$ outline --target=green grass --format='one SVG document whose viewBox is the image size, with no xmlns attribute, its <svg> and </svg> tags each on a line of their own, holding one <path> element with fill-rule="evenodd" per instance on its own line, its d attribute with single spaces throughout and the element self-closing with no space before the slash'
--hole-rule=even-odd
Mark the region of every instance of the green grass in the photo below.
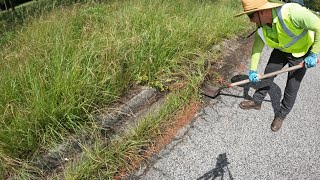
<svg viewBox="0 0 320 180">
<path fill-rule="evenodd" d="M 233 15 L 241 11 L 241 1 L 227 0 L 176 0 L 136 0 L 126 1 L 122 0 L 107 2 L 103 4 L 79 4 L 69 7 L 55 9 L 51 12 L 31 20 L 9 37 L 10 41 L 3 45 L 0 55 L 0 94 L 0 161 L 0 175 L 14 171 L 56 143 L 63 141 L 63 137 L 76 133 L 88 127 L 87 123 L 93 121 L 89 118 L 98 109 L 113 103 L 134 84 L 149 85 L 164 90 L 172 83 L 182 81 L 195 89 L 205 74 L 205 70 L 203 66 L 205 57 L 211 46 L 220 42 L 224 39 L 243 33 L 249 28 L 246 18 L 234 18 Z M 176 110 L 187 101 L 179 102 L 172 110 L 168 111 L 168 115 Z M 162 117 L 158 117 L 157 124 L 148 124 L 152 127 L 158 128 L 158 124 L 163 123 Z M 197 94 L 195 90 L 183 98 L 190 99 Z M 92 175 L 95 170 L 91 169 Z"/>
<path fill-rule="evenodd" d="M 129 162 L 141 159 L 145 159 L 143 153 L 148 145 L 155 143 L 154 139 L 160 135 L 164 129 L 174 121 L 173 115 L 179 110 L 184 109 L 182 108 L 197 97 L 192 95 L 197 92 L 197 85 L 200 80 L 195 77 L 190 77 L 191 83 L 183 89 L 168 95 L 164 104 L 160 109 L 158 113 L 150 113 L 144 118 L 126 134 L 124 134 L 120 137 L 116 137 L 109 143 L 107 147 L 100 142 L 96 142 L 93 148 L 86 151 L 79 162 L 65 169 L 64 176 L 67 179 L 113 179 L 120 168 L 123 168 L 130 172 L 134 167 Z"/>
</svg>

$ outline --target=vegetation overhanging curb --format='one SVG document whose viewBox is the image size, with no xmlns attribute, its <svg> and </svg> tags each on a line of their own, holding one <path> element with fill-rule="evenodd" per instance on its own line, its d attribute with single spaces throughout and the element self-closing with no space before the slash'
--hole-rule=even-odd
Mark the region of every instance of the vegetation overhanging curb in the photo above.
<svg viewBox="0 0 320 180">
<path fill-rule="evenodd" d="M 180 119 L 181 113 L 189 113 L 189 104 L 193 102 L 199 102 L 200 98 L 198 88 L 202 80 L 198 79 L 195 77 L 190 77 L 190 82 L 176 90 L 171 92 L 165 97 L 165 101 L 157 113 L 152 113 L 142 118 L 136 127 L 129 132 L 112 140 L 107 147 L 97 146 L 94 152 L 87 151 L 87 157 L 82 158 L 82 162 L 78 164 L 76 168 L 69 171 L 70 177 L 75 177 L 80 179 L 96 177 L 93 174 L 102 174 L 102 170 L 104 173 L 104 178 L 121 179 L 136 170 L 141 162 L 148 159 L 167 145 L 174 136 L 176 131 L 170 133 L 171 129 L 175 127 L 177 119 Z M 239 41 L 239 37 L 232 40 L 229 39 L 214 47 L 214 49 L 225 50 L 229 49 L 231 51 L 224 56 L 228 61 L 221 64 L 220 69 L 223 72 L 222 75 L 227 77 L 235 74 L 233 70 L 240 71 L 244 70 L 239 64 L 243 58 L 247 58 L 248 54 L 248 51 L 242 51 L 251 43 L 252 39 L 248 39 L 240 43 L 239 42 L 235 43 L 234 41 Z M 165 138 L 164 142 L 161 138 L 167 134 L 168 132 L 170 136 Z M 239 52 L 240 50 L 242 53 L 234 57 L 235 53 Z M 195 117 L 188 116 L 189 120 L 190 122 Z M 80 173 L 75 171 L 75 169 L 81 169 Z M 229 73 L 225 72 L 226 68 L 229 68 Z M 108 162 L 106 165 L 104 162 L 101 158 Z M 92 166 L 92 169 L 86 169 L 91 166 Z M 230 67 L 230 62 L 233 63 Z M 183 126 L 178 127 L 183 128 Z"/>
<path fill-rule="evenodd" d="M 127 102 L 120 106 L 116 108 L 111 112 L 107 113 L 102 113 L 96 116 L 98 127 L 96 128 L 103 130 L 104 136 L 109 137 L 117 131 L 116 129 L 128 120 L 130 116 L 134 116 L 141 110 L 146 106 L 150 106 L 159 98 L 160 94 L 156 89 L 149 87 L 142 87 L 141 92 L 136 95 Z M 53 171 L 63 164 L 67 162 L 74 157 L 82 153 L 84 145 L 89 146 L 94 143 L 95 139 L 91 138 L 89 134 L 84 134 L 80 137 L 73 137 L 69 140 L 64 143 L 59 145 L 56 149 L 50 151 L 46 154 L 41 157 L 37 158 L 34 164 L 35 168 L 39 169 L 44 172 L 49 172 Z"/>
<path fill-rule="evenodd" d="M 110 138 L 116 131 L 130 116 L 134 116 L 147 105 L 147 108 L 157 101 L 160 96 L 161 96 L 158 90 L 148 87 L 141 89 L 141 92 L 111 112 L 95 116 L 99 127 L 96 129 L 101 129 L 104 137 Z M 77 155 L 85 153 L 96 144 L 95 139 L 92 139 L 89 134 L 78 137 L 73 137 L 65 143 L 60 145 L 56 150 L 52 150 L 47 154 L 39 158 L 35 162 L 35 166 L 43 172 L 45 173 L 39 176 L 50 174 L 63 164 L 68 163 L 71 159 Z M 199 96 L 193 94 L 198 92 L 197 87 L 190 86 L 188 87 L 181 87 L 168 94 L 166 98 L 169 104 L 173 102 L 171 105 L 175 106 L 172 111 L 168 110 L 164 119 L 160 113 L 160 119 L 155 113 L 151 114 L 151 121 L 164 121 L 173 115 L 172 113 L 186 105 L 194 98 Z M 221 49 L 231 45 L 230 51 L 231 52 L 224 54 L 230 58 L 237 49 L 233 46 L 239 46 L 239 44 L 230 42 L 235 40 L 227 40 L 218 45 L 214 46 L 213 49 L 220 51 Z M 146 151 L 146 145 L 150 143 L 150 139 L 137 148 L 137 155 L 141 157 L 139 151 Z M 126 144 L 125 139 L 132 135 L 123 135 L 120 139 L 116 140 L 117 144 L 122 142 L 122 143 Z M 230 64 L 226 63 L 218 67 L 225 69 L 222 67 L 230 68 Z M 180 97 L 187 97 L 191 92 L 191 99 L 179 98 Z M 142 117 L 142 121 L 150 121 L 147 117 Z M 122 164 L 119 167 L 131 166 L 129 161 L 127 165 Z M 227 76 L 226 72 L 224 71 L 223 76 Z M 128 172 L 130 172 L 134 169 L 129 168 Z M 237 69 L 236 66 L 232 66 L 233 69 Z M 156 137 L 151 135 L 151 139 Z M 159 107 L 160 111 L 163 107 Z M 107 147 L 99 147 L 102 148 L 109 148 Z M 217 71 L 216 67 L 213 69 Z M 215 67 L 217 64 L 213 64 Z M 193 80 L 199 82 L 199 80 Z M 178 99 L 179 103 L 176 102 Z M 145 123 L 142 122 L 140 125 Z M 164 107 L 166 110 L 166 105 Z M 135 132 L 133 132 L 134 137 Z M 170 121 L 166 123 L 170 123 Z"/>
<path fill-rule="evenodd" d="M 24 48 L 16 48 L 15 42 L 5 52 L 11 52 L 22 56 L 9 56 L 8 62 L 20 62 L 21 58 L 26 59 L 26 66 L 20 71 L 7 75 L 2 81 L 7 82 L 3 89 L 11 90 L 10 79 L 17 79 L 21 86 L 13 86 L 19 88 L 3 93 L 22 100 L 13 102 L 9 99 L 2 102 L 13 109 L 30 110 L 4 114 L 8 119 L 12 116 L 16 117 L 9 135 L 5 141 L 8 154 L 3 154 L 2 158 L 6 161 L 0 170 L 2 174 L 10 176 L 15 173 L 22 179 L 31 177 L 39 169 L 28 169 L 38 156 L 58 142 L 70 142 L 65 145 L 60 145 L 56 151 L 52 151 L 52 157 L 57 157 L 61 159 L 61 152 L 68 151 L 68 146 L 80 149 L 83 153 L 76 161 L 65 156 L 64 177 L 80 179 L 97 177 L 112 178 L 122 167 L 131 169 L 133 160 L 141 158 L 148 145 L 156 143 L 154 139 L 165 133 L 165 127 L 171 127 L 178 113 L 187 108 L 189 103 L 199 100 L 198 88 L 206 72 L 204 64 L 205 60 L 220 56 L 210 50 L 211 46 L 220 43 L 223 38 L 230 38 L 239 30 L 245 30 L 244 20 L 236 21 L 230 16 L 225 16 L 225 21 L 220 21 L 215 15 L 224 13 L 233 14 L 240 4 L 229 1 L 224 2 L 198 2 L 189 7 L 190 2 L 181 2 L 176 4 L 183 9 L 177 9 L 172 6 L 165 6 L 159 9 L 159 4 L 146 1 L 139 2 L 115 1 L 101 6 L 86 5 L 81 8 L 69 8 L 57 11 L 59 15 L 51 13 L 43 19 L 24 27 L 26 31 L 12 38 Z M 96 122 L 92 112 L 114 102 L 132 84 L 147 84 L 162 90 L 169 88 L 168 94 L 164 97 L 162 106 L 156 111 L 152 111 L 119 136 L 111 137 L 107 135 L 115 130 L 109 124 L 119 125 L 117 121 L 133 113 L 126 106 L 122 106 L 125 113 L 113 114 L 111 118 L 106 119 Z M 117 18 L 119 14 L 131 23 L 115 23 L 112 18 Z M 39 39 L 35 38 L 29 39 L 30 35 L 43 34 Z M 113 11 L 113 6 L 126 7 L 117 9 L 115 17 Z M 30 49 L 31 54 L 26 54 L 19 49 Z M 141 19 L 141 13 L 148 14 L 146 19 Z M 15 157 L 19 161 L 17 164 L 11 164 Z M 42 52 L 46 56 L 39 56 L 39 48 Z M 111 34 L 115 39 L 105 39 Z M 220 7 L 225 7 L 222 12 Z M 235 23 L 240 25 L 235 28 Z M 106 143 L 105 139 L 111 139 Z M 49 45 L 44 48 L 43 44 Z M 216 62 L 213 58 L 211 63 Z M 27 92 L 32 94 L 18 93 Z"/>
</svg>

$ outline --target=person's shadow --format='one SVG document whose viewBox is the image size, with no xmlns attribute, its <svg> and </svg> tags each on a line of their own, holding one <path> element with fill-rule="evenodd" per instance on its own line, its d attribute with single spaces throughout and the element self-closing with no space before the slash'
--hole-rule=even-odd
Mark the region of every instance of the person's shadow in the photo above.
<svg viewBox="0 0 320 180">
<path fill-rule="evenodd" d="M 274 112 L 276 115 L 280 110 L 280 102 L 282 95 L 281 89 L 280 88 L 277 84 L 273 83 L 272 84 L 268 93 L 270 97 L 270 100 L 263 100 L 266 102 L 271 102 Z M 220 91 L 219 95 L 230 96 L 247 99 L 247 100 L 251 100 L 253 98 L 248 94 L 250 89 L 251 88 L 258 89 L 260 84 L 258 83 L 255 85 L 254 85 L 250 83 L 249 84 L 241 85 L 239 86 L 244 88 L 243 95 L 244 96 L 239 96 L 230 94 L 222 93 Z M 246 75 L 236 75 L 231 78 L 231 82 L 237 82 L 243 80 L 248 79 L 248 76 Z"/>
<path fill-rule="evenodd" d="M 231 173 L 228 167 L 228 164 L 231 164 L 228 161 L 226 154 L 227 153 L 222 153 L 224 154 L 219 154 L 218 159 L 217 157 L 216 167 L 213 169 L 209 171 L 202 176 L 197 179 L 198 180 L 214 180 L 216 178 L 220 177 L 221 180 L 225 179 L 224 178 L 225 173 L 228 173 L 229 179 L 232 180 L 233 180 L 233 178 Z"/>
</svg>

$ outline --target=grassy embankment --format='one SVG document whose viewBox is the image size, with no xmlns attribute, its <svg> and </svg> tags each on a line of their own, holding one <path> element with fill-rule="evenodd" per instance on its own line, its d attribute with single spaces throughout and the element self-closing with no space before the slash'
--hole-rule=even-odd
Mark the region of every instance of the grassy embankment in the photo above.
<svg viewBox="0 0 320 180">
<path fill-rule="evenodd" d="M 94 132 L 100 131 L 92 126 L 92 116 L 97 109 L 110 105 L 114 102 L 134 84 L 149 85 L 163 90 L 178 82 L 185 84 L 184 88 L 172 90 L 159 112 L 148 116 L 129 133 L 111 142 L 108 146 L 104 148 L 98 140 L 93 150 L 88 150 L 82 158 L 80 163 L 72 165 L 65 171 L 65 177 L 83 179 L 95 177 L 112 178 L 120 167 L 131 168 L 127 161 L 141 158 L 137 153 L 141 147 L 152 143 L 152 139 L 157 136 L 166 125 L 170 124 L 173 115 L 193 100 L 198 99 L 198 87 L 205 74 L 204 63 L 211 46 L 218 43 L 222 40 L 236 35 L 250 28 L 246 18 L 234 18 L 233 15 L 241 10 L 241 2 L 232 0 L 220 0 L 216 1 L 206 0 L 181 0 L 176 1 L 166 0 L 132 0 L 124 1 L 107 2 L 102 4 L 85 4 L 56 9 L 51 12 L 34 19 L 23 26 L 2 48 L 0 56 L 0 95 L 0 173 L 1 177 L 13 174 L 27 175 L 28 162 L 45 150 L 64 140 L 70 134 L 83 133 L 84 129 Z"/>
</svg>

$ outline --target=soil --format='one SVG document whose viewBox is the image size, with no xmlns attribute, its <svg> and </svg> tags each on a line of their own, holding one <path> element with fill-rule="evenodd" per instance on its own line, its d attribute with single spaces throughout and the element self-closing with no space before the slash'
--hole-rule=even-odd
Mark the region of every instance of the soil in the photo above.
<svg viewBox="0 0 320 180">
<path fill-rule="evenodd" d="M 242 73 L 244 69 L 247 62 L 246 61 L 250 56 L 251 52 L 251 48 L 253 44 L 253 36 L 249 37 L 250 38 L 239 37 L 235 39 L 227 40 L 222 43 L 217 47 L 213 47 L 213 51 L 221 51 L 221 56 L 216 60 L 215 58 L 213 63 L 209 62 L 213 60 L 208 59 L 208 72 L 206 77 L 204 83 L 209 83 L 217 86 L 221 85 L 225 85 L 226 83 L 230 83 L 230 79 L 233 75 Z"/>
<path fill-rule="evenodd" d="M 208 58 L 207 63 L 207 74 L 201 86 L 201 92 L 204 97 L 204 102 L 208 102 L 211 98 L 215 98 L 218 94 L 221 89 L 220 87 L 227 87 L 231 83 L 246 79 L 247 79 L 247 75 L 240 75 L 246 67 L 246 60 L 250 57 L 251 53 L 251 47 L 253 44 L 253 35 L 248 38 L 238 37 L 238 38 L 227 40 L 217 46 L 213 47 L 210 53 L 214 55 L 218 53 L 221 55 L 217 58 Z"/>
</svg>

